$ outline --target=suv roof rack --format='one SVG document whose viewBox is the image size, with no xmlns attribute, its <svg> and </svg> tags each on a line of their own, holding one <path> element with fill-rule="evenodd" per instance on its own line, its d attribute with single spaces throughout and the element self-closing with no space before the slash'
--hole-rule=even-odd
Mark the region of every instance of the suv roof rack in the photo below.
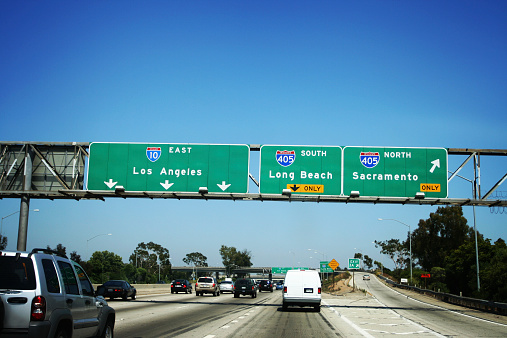
<svg viewBox="0 0 507 338">
<path fill-rule="evenodd" d="M 39 253 L 37 252 L 42 252 L 47 254 L 51 254 L 68 259 L 68 257 L 64 254 L 60 252 L 54 250 L 41 248 L 34 248 L 30 253 L 30 254 Z"/>
</svg>

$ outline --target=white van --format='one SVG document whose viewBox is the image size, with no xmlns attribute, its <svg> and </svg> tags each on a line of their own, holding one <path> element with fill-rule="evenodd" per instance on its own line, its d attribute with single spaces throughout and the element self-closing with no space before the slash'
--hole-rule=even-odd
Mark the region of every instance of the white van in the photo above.
<svg viewBox="0 0 507 338">
<path fill-rule="evenodd" d="M 315 270 L 288 270 L 284 281 L 283 296 L 283 303 L 282 307 L 284 311 L 289 306 L 311 306 L 318 312 L 320 311 L 321 295 L 321 283 L 318 272 Z"/>
</svg>

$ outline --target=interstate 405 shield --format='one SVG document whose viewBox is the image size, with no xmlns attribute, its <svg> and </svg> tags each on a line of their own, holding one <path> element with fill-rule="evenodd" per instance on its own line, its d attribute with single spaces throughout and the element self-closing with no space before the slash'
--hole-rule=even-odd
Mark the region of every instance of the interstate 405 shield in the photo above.
<svg viewBox="0 0 507 338">
<path fill-rule="evenodd" d="M 114 190 L 116 186 L 123 186 L 126 191 L 181 192 L 198 192 L 200 187 L 207 187 L 208 192 L 243 193 L 248 193 L 249 165 L 249 146 L 245 145 L 187 144 L 149 144 L 127 143 L 91 143 L 87 184 L 89 190 Z"/>
<path fill-rule="evenodd" d="M 410 197 L 414 197 L 417 192 L 423 192 L 427 198 L 446 198 L 448 194 L 447 175 L 447 150 L 443 148 L 395 148 L 373 147 L 345 147 L 343 151 L 344 155 L 343 186 L 343 195 L 350 195 L 351 191 L 359 191 L 361 196 Z"/>
<path fill-rule="evenodd" d="M 341 191 L 341 160 L 342 148 L 337 146 L 295 146 L 273 145 L 263 145 L 260 150 L 260 192 L 267 194 L 281 194 L 284 189 L 288 189 L 295 194 L 326 195 L 340 195 Z"/>
</svg>

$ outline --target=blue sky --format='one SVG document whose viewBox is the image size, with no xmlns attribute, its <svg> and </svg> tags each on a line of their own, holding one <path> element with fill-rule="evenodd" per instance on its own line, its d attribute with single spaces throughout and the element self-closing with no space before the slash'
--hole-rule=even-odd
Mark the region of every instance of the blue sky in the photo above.
<svg viewBox="0 0 507 338">
<path fill-rule="evenodd" d="M 507 3 L 503 1 L 311 1 L 86 1 L 1 1 L 0 6 L 0 141 L 191 143 L 427 147 L 505 149 L 505 128 L 507 124 Z M 139 242 L 153 241 L 169 249 L 174 265 L 183 265 L 185 254 L 197 251 L 206 255 L 211 266 L 221 262 L 218 250 L 222 244 L 252 251 L 255 266 L 317 265 L 322 258 L 335 259 L 343 266 L 358 250 L 390 266 L 373 246 L 372 241 L 406 237 L 406 227 L 395 222 L 378 222 L 377 218 L 394 218 L 416 227 L 419 219 L 426 219 L 437 207 L 387 205 L 306 203 L 108 199 L 104 202 L 32 200 L 31 207 L 41 211 L 30 214 L 28 248 L 61 244 L 85 258 L 95 250 L 110 250 L 127 260 Z M 495 214 L 481 207 L 476 208 L 478 230 L 493 240 L 506 237 L 506 214 Z M 487 191 L 507 170 L 505 158 L 482 158 L 481 184 Z M 455 179 L 449 184 L 449 197 L 471 197 L 471 185 L 464 180 Z M 9 239 L 9 249 L 15 249 L 18 219 L 15 215 L 4 220 L 4 233 Z M 2 199 L 0 205 L 2 217 L 19 209 L 19 199 Z M 258 179 L 258 153 L 252 153 L 251 171 Z M 449 157 L 449 170 L 454 170 L 466 157 Z M 460 173 L 469 179 L 474 176 L 470 164 Z M 472 207 L 463 209 L 472 226 Z M 90 240 L 86 240 L 102 233 L 113 233 Z"/>
</svg>

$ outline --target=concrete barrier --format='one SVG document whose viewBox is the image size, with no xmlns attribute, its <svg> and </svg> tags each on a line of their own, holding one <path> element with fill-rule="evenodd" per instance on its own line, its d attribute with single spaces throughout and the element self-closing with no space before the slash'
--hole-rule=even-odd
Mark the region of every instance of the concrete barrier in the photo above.
<svg viewBox="0 0 507 338">
<path fill-rule="evenodd" d="M 171 284 L 130 284 L 135 288 L 136 288 L 137 295 L 161 294 L 166 293 L 170 293 L 171 291 Z M 93 284 L 95 291 L 97 287 L 101 285 L 102 284 Z"/>
</svg>

